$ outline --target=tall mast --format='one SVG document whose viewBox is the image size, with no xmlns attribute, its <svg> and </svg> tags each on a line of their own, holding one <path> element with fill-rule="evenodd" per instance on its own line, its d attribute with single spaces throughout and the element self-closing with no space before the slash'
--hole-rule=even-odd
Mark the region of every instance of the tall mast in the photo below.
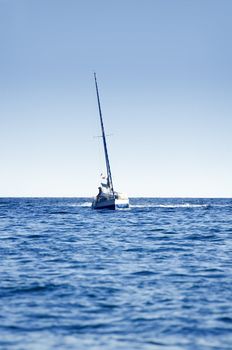
<svg viewBox="0 0 232 350">
<path fill-rule="evenodd" d="M 96 89 L 98 104 L 99 114 L 100 118 L 100 122 L 101 126 L 103 143 L 104 149 L 105 158 L 107 173 L 107 182 L 109 186 L 112 189 L 113 195 L 114 193 L 112 178 L 111 172 L 110 165 L 107 148 L 106 139 L 105 134 L 103 121 L 101 109 L 99 93 L 98 88 L 96 74 L 95 72 L 94 75 Z"/>
</svg>

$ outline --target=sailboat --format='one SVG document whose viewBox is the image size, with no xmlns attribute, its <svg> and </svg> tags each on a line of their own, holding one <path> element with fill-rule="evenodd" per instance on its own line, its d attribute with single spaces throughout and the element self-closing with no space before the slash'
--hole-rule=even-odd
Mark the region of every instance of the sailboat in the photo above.
<svg viewBox="0 0 232 350">
<path fill-rule="evenodd" d="M 106 167 L 107 177 L 102 177 L 101 187 L 98 187 L 99 192 L 92 202 L 92 209 L 110 209 L 114 210 L 120 208 L 129 208 L 129 200 L 126 195 L 121 193 L 115 192 L 113 185 L 112 177 L 109 159 L 108 153 L 105 133 L 102 114 L 99 93 L 98 86 L 97 82 L 96 73 L 94 73 L 94 77 L 97 97 L 100 121 L 102 136 L 105 159 Z"/>
</svg>

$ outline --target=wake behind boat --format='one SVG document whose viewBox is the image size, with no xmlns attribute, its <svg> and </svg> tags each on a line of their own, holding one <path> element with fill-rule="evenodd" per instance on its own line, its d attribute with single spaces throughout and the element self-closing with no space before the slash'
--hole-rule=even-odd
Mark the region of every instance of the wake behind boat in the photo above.
<svg viewBox="0 0 232 350">
<path fill-rule="evenodd" d="M 105 157 L 107 176 L 106 178 L 102 177 L 102 182 L 100 187 L 98 188 L 99 192 L 95 198 L 92 203 L 92 209 L 112 209 L 114 210 L 118 208 L 129 208 L 129 200 L 127 196 L 123 194 L 114 191 L 110 165 L 108 153 L 106 140 L 104 127 L 101 109 L 100 100 L 97 81 L 96 77 L 96 73 L 94 73 L 95 84 L 97 97 L 98 105 L 100 120 L 102 135 L 103 144 Z"/>
</svg>

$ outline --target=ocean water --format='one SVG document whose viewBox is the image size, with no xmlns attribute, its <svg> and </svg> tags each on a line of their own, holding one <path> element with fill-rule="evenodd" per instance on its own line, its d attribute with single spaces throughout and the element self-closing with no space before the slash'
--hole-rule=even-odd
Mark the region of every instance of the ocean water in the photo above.
<svg viewBox="0 0 232 350">
<path fill-rule="evenodd" d="M 0 198 L 0 349 L 25 350 L 65 349 L 86 350 L 149 350 L 171 350 L 184 349 L 199 350 L 232 349 L 232 199 L 132 199 L 130 210 L 110 211 L 95 211 L 90 208 L 90 199 L 80 198 L 65 199 L 31 198 Z"/>
</svg>

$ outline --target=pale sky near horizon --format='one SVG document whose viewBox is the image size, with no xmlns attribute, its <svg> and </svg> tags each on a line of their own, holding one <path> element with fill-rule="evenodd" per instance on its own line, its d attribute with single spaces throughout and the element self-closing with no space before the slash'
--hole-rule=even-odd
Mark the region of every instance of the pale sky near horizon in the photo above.
<svg viewBox="0 0 232 350">
<path fill-rule="evenodd" d="M 168 197 L 232 197 L 232 164 L 231 160 L 232 144 L 232 73 L 231 22 L 232 0 L 97 0 L 0 0 L 0 93 L 1 97 L 0 110 L 0 196 L 92 196 L 96 194 L 101 172 L 104 172 L 103 151 L 100 139 L 93 137 L 100 134 L 100 128 L 93 74 L 97 72 L 103 115 L 107 134 L 114 134 L 108 137 L 108 143 L 114 186 L 118 190 L 127 192 L 129 196 Z"/>
</svg>

